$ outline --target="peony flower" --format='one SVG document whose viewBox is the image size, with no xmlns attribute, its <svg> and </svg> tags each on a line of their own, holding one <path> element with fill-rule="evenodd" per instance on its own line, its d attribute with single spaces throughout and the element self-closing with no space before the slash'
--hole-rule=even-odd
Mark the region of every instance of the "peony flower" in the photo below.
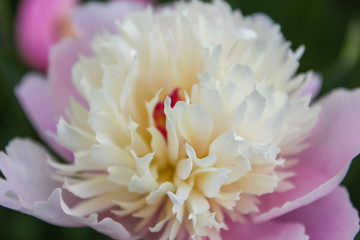
<svg viewBox="0 0 360 240">
<path fill-rule="evenodd" d="M 80 6 L 74 16 L 78 16 L 77 28 L 85 31 L 82 38 L 68 38 L 59 42 L 51 51 L 48 81 L 38 74 L 28 74 L 16 91 L 25 110 L 42 137 L 67 160 L 66 164 L 59 162 L 38 144 L 30 140 L 14 139 L 0 156 L 0 167 L 6 179 L 0 181 L 1 205 L 29 214 L 51 223 L 63 226 L 89 226 L 115 239 L 204 239 L 352 239 L 359 230 L 359 219 L 345 189 L 338 186 L 345 175 L 353 157 L 360 152 L 360 124 L 357 120 L 359 109 L 360 91 L 336 90 L 318 101 L 311 103 L 319 88 L 320 80 L 315 73 L 296 74 L 299 59 L 305 49 L 301 47 L 293 53 L 276 24 L 264 15 L 243 16 L 223 2 L 204 3 L 193 1 L 154 11 L 150 7 L 142 11 L 131 13 L 138 5 L 122 3 L 92 4 Z M 105 16 L 102 23 L 95 16 Z"/>
</svg>

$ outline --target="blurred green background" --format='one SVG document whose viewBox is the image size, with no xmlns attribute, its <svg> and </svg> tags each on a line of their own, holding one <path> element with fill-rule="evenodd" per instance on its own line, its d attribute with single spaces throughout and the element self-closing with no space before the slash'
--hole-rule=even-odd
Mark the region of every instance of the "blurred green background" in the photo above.
<svg viewBox="0 0 360 240">
<path fill-rule="evenodd" d="M 326 93 L 337 87 L 353 88 L 360 87 L 360 0 L 228 0 L 234 8 L 240 9 L 244 15 L 260 12 L 266 13 L 276 22 L 280 24 L 285 37 L 292 42 L 292 48 L 295 49 L 302 44 L 306 46 L 306 50 L 301 60 L 299 72 L 313 70 L 323 75 L 323 84 L 321 95 Z M 33 138 L 39 140 L 23 112 L 13 93 L 14 86 L 19 83 L 23 74 L 31 70 L 22 61 L 16 49 L 14 33 L 14 25 L 18 0 L 0 0 L 0 135 L 0 149 L 3 150 L 7 143 L 16 136 Z M 100 239 L 107 239 L 107 238 L 90 229 L 72 229 L 53 226 L 31 217 L 0 207 L 0 239 L 71 239 L 75 238 Z M 360 159 L 356 158 L 353 162 L 346 178 L 343 183 L 349 190 L 352 201 L 356 208 L 360 210 Z M 360 239 L 359 234 L 356 239 Z"/>
</svg>

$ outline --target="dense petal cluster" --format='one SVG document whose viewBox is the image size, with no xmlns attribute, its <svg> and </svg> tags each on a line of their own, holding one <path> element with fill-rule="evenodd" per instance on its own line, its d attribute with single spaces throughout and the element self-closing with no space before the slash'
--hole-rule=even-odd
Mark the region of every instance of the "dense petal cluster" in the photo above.
<svg viewBox="0 0 360 240">
<path fill-rule="evenodd" d="M 74 27 L 81 33 L 82 39 L 66 38 L 52 49 L 48 83 L 35 74 L 27 76 L 17 93 L 35 126 L 60 154 L 69 160 L 69 164 L 60 164 L 40 147 L 29 141 L 15 140 L 0 157 L 0 167 L 6 179 L 0 181 L 0 204 L 60 225 L 73 226 L 87 225 L 114 238 L 195 239 L 265 239 L 293 238 L 302 239 L 327 233 L 326 227 L 317 227 L 301 213 L 318 209 L 320 222 L 328 206 L 336 206 L 339 219 L 344 219 L 343 231 L 331 235 L 336 238 L 350 239 L 358 230 L 358 219 L 343 189 L 335 189 L 347 171 L 350 161 L 360 150 L 360 124 L 353 121 L 352 112 L 360 112 L 360 107 L 353 103 L 360 100 L 360 92 L 336 92 L 317 104 L 310 104 L 320 85 L 319 77 L 314 73 L 296 74 L 303 47 L 293 52 L 281 33 L 280 28 L 264 15 L 244 16 L 221 1 L 210 3 L 192 1 L 154 10 L 150 8 L 123 16 L 118 13 L 141 9 L 140 5 L 121 2 L 104 7 L 92 4 L 74 10 Z M 92 24 L 93 16 L 101 11 L 104 18 Z M 26 190 L 17 181 L 31 183 Z M 339 151 L 328 151 L 333 146 L 342 147 Z M 30 168 L 26 159 L 35 161 Z M 329 226 L 336 223 L 328 220 Z"/>
<path fill-rule="evenodd" d="M 295 173 L 286 170 L 288 165 L 296 164 L 296 159 L 286 158 L 306 148 L 303 142 L 317 121 L 318 107 L 309 108 L 311 95 L 300 97 L 304 85 L 311 80 L 311 74 L 294 76 L 302 48 L 295 53 L 290 50 L 276 25 L 265 25 L 264 21 L 243 16 L 238 12 L 232 12 L 229 6 L 219 1 L 209 5 L 194 1 L 190 4 L 178 3 L 171 12 L 165 11 L 154 14 L 150 7 L 146 12 L 131 15 L 118 25 L 119 33 L 98 35 L 93 43 L 94 57 L 82 58 L 74 67 L 72 73 L 74 83 L 87 105 L 72 101 L 66 120 L 61 118 L 57 127 L 57 137 L 59 142 L 74 153 L 74 165 L 69 172 L 58 166 L 59 174 L 64 176 L 64 188 L 84 200 L 72 210 L 77 214 L 85 216 L 97 210 L 113 209 L 113 213 L 120 217 L 131 215 L 139 219 L 136 229 L 149 225 L 152 232 L 163 231 L 163 238 L 183 238 L 187 232 L 191 237 L 202 236 L 216 237 L 222 228 L 227 228 L 224 219 L 228 217 L 235 221 L 246 222 L 245 215 L 257 211 L 258 196 L 276 191 L 285 191 L 293 187 L 286 179 Z M 166 139 L 155 123 L 153 114 L 159 101 L 164 105 Z M 169 96 L 175 88 L 181 96 L 175 104 Z"/>
</svg>

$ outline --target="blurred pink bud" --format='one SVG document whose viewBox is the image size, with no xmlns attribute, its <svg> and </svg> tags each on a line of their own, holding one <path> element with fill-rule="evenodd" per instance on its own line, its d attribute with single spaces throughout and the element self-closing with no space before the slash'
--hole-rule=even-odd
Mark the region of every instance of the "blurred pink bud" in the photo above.
<svg viewBox="0 0 360 240">
<path fill-rule="evenodd" d="M 68 17 L 71 10 L 78 2 L 78 0 L 21 0 L 18 10 L 16 36 L 20 53 L 28 64 L 32 67 L 44 70 L 47 68 L 49 51 L 50 47 L 62 37 L 73 33 Z"/>
</svg>

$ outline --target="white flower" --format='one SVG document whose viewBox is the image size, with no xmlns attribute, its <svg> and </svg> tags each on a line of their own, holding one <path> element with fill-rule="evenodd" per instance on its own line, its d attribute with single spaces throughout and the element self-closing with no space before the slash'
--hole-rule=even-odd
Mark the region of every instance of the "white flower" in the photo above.
<svg viewBox="0 0 360 240">
<path fill-rule="evenodd" d="M 207 236 L 214 240 L 220 238 L 219 229 L 226 229 L 225 218 L 243 222 L 247 222 L 247 215 L 258 211 L 259 196 L 276 191 L 287 191 L 293 187 L 286 179 L 294 174 L 286 169 L 297 161 L 290 157 L 307 147 L 303 142 L 317 121 L 319 109 L 308 106 L 312 95 L 300 95 L 313 73 L 295 75 L 303 48 L 293 52 L 277 26 L 264 17 L 244 17 L 237 11 L 233 12 L 226 3 L 219 1 L 209 4 L 194 1 L 189 3 L 177 3 L 172 10 L 164 9 L 155 14 L 150 7 L 147 11 L 128 16 L 118 27 L 118 34 L 112 35 L 105 33 L 99 34 L 93 42 L 94 57 L 82 58 L 73 69 L 73 81 L 86 102 L 86 107 L 72 99 L 67 115 L 60 119 L 57 128 L 57 140 L 65 147 L 74 152 L 75 162 L 70 166 L 51 163 L 57 170 L 56 178 L 65 183 L 63 187 L 84 200 L 70 210 L 75 214 L 85 216 L 108 209 L 118 218 L 130 216 L 135 218 L 134 232 L 146 226 L 153 232 L 162 232 L 161 239 L 183 239 L 188 235 L 195 239 Z"/>
</svg>

